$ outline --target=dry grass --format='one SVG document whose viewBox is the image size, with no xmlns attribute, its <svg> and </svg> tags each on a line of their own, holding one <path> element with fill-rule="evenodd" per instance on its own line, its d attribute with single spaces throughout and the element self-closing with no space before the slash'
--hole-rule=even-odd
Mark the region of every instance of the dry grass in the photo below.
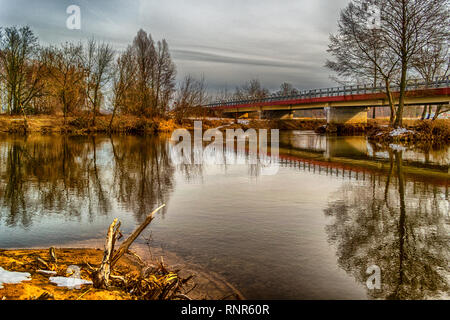
<svg viewBox="0 0 450 320">
<path fill-rule="evenodd" d="M 108 132 L 121 133 L 147 133 L 170 132 L 178 127 L 173 120 L 161 118 L 148 118 L 132 116 L 116 116 L 110 129 L 109 127 L 111 115 L 101 115 L 96 117 L 95 125 L 92 124 L 92 120 L 90 115 L 82 115 L 76 116 L 68 117 L 65 125 L 63 116 L 52 116 L 44 115 L 27 117 L 27 125 L 26 132 L 33 133 L 66 133 L 79 135 L 93 133 L 104 133 Z M 0 118 L 0 132 L 15 133 L 25 133 L 24 119 L 20 116 L 10 116 L 2 115 Z"/>
<path fill-rule="evenodd" d="M 450 142 L 450 120 L 437 120 L 433 121 L 429 120 L 425 120 L 417 123 L 414 128 L 417 133 L 417 135 L 420 140 L 433 141 L 437 140 L 438 141 L 445 141 Z"/>
<path fill-rule="evenodd" d="M 450 120 L 416 120 L 408 125 L 404 125 L 404 128 L 408 129 L 409 131 L 403 134 L 396 136 L 391 136 L 392 127 L 384 126 L 374 126 L 368 133 L 368 137 L 370 140 L 382 143 L 390 143 L 394 142 L 413 143 L 419 146 L 419 145 L 424 144 L 428 146 L 437 146 L 447 144 L 450 142 Z"/>
<path fill-rule="evenodd" d="M 301 130 L 314 130 L 319 133 L 331 133 L 341 135 L 356 135 L 367 134 L 370 139 L 380 142 L 402 141 L 415 143 L 420 141 L 435 144 L 444 144 L 450 141 L 450 120 L 418 120 L 404 119 L 404 126 L 415 133 L 394 138 L 389 136 L 389 119 L 369 119 L 367 124 L 330 125 L 325 127 L 326 123 L 324 119 L 265 120 L 250 120 L 246 123 L 235 124 L 233 119 L 201 119 L 204 130 L 212 128 L 222 127 L 228 129 L 236 129 L 241 128 L 245 130 L 249 128 L 262 129 Z M 152 134 L 173 132 L 176 128 L 194 129 L 194 120 L 186 119 L 178 123 L 172 119 L 158 118 L 148 118 L 125 115 L 116 116 L 111 127 L 109 127 L 111 115 L 101 115 L 96 118 L 96 122 L 94 127 L 90 115 L 83 115 L 68 117 L 65 125 L 62 116 L 42 116 L 31 116 L 27 118 L 27 132 L 48 133 L 65 133 L 79 135 L 94 133 L 143 133 Z M 25 127 L 23 118 L 19 116 L 10 116 L 0 115 L 0 132 L 15 133 L 25 133 Z"/>
</svg>

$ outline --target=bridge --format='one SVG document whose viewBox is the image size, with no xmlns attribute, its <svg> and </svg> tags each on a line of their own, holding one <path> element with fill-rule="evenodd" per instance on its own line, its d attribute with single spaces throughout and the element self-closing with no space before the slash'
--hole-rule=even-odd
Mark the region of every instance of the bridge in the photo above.
<svg viewBox="0 0 450 320">
<path fill-rule="evenodd" d="M 256 115 L 258 119 L 269 118 L 290 119 L 294 118 L 294 110 L 325 109 L 327 117 L 327 122 L 339 124 L 346 123 L 367 123 L 367 112 L 369 107 L 379 107 L 388 106 L 389 102 L 386 93 L 386 87 L 381 85 L 363 85 L 336 87 L 321 89 L 304 90 L 295 95 L 285 96 L 273 95 L 260 99 L 229 100 L 212 103 L 204 106 L 213 110 L 220 111 L 226 115 L 241 115 L 247 113 Z M 417 80 L 408 81 L 404 102 L 405 106 L 420 105 L 427 105 L 450 104 L 450 76 L 443 79 L 438 79 L 430 83 Z M 395 105 L 398 105 L 399 95 L 399 86 L 390 87 Z"/>
</svg>

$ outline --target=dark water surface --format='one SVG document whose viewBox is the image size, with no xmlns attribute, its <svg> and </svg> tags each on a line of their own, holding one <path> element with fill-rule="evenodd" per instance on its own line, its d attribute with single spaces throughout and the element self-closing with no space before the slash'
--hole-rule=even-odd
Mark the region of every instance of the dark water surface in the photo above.
<svg viewBox="0 0 450 320">
<path fill-rule="evenodd" d="M 368 143 L 364 137 L 329 138 L 306 132 L 292 131 L 280 134 L 280 167 L 275 175 L 264 175 L 257 164 L 223 165 L 177 165 L 173 146 L 166 137 L 106 136 L 87 137 L 35 136 L 24 137 L 0 136 L 0 248 L 63 246 L 74 241 L 104 238 L 107 227 L 116 216 L 121 220 L 124 233 L 131 232 L 142 219 L 159 204 L 166 203 L 167 207 L 151 225 L 145 236 L 151 236 L 153 246 L 161 247 L 223 276 L 249 299 L 353 299 L 380 298 L 448 298 L 450 275 L 449 157 L 449 148 L 426 152 L 406 149 L 397 145 L 386 148 Z M 382 286 L 381 290 L 369 290 L 366 285 L 368 266 L 380 266 Z"/>
</svg>

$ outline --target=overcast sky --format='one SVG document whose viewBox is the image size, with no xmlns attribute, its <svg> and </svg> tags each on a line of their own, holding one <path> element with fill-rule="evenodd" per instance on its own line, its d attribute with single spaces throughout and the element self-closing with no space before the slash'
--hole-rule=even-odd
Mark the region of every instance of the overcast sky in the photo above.
<svg viewBox="0 0 450 320">
<path fill-rule="evenodd" d="M 119 51 L 131 42 L 140 27 L 151 34 L 155 40 L 164 38 L 168 41 L 178 72 L 178 80 L 188 73 L 198 77 L 203 74 L 211 91 L 226 87 L 231 90 L 249 80 L 257 77 L 267 88 L 276 89 L 283 82 L 289 82 L 300 89 L 327 87 L 335 84 L 329 77 L 329 72 L 324 66 L 329 33 L 335 32 L 340 9 L 346 6 L 349 0 L 176 0 L 133 0 L 129 1 L 111 0 L 79 1 L 53 0 L 0 0 L 0 26 L 19 25 L 28 25 L 32 27 L 43 44 L 77 40 L 85 40 L 91 36 L 112 43 Z M 68 5 L 78 5 L 81 10 L 81 30 L 69 30 L 66 26 L 66 21 L 69 16 L 66 12 Z"/>
</svg>

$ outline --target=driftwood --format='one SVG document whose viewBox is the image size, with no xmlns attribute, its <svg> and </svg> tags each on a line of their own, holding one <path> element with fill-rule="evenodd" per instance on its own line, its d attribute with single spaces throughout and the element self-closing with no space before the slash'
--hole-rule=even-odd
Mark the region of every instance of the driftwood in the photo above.
<svg viewBox="0 0 450 320">
<path fill-rule="evenodd" d="M 57 260 L 55 248 L 54 247 L 50 247 L 49 250 L 49 255 L 50 259 L 49 259 L 51 263 L 53 263 L 57 264 Z"/>
<path fill-rule="evenodd" d="M 108 288 L 110 282 L 111 272 L 112 269 L 117 262 L 124 254 L 128 252 L 131 245 L 151 222 L 154 218 L 154 215 L 166 205 L 163 205 L 154 210 L 134 232 L 122 243 L 117 251 L 114 251 L 114 247 L 116 242 L 122 235 L 120 231 L 120 222 L 116 219 L 113 221 L 108 230 L 105 244 L 105 248 L 102 262 L 99 268 L 93 271 L 91 276 L 92 278 L 94 288 Z"/>
</svg>

